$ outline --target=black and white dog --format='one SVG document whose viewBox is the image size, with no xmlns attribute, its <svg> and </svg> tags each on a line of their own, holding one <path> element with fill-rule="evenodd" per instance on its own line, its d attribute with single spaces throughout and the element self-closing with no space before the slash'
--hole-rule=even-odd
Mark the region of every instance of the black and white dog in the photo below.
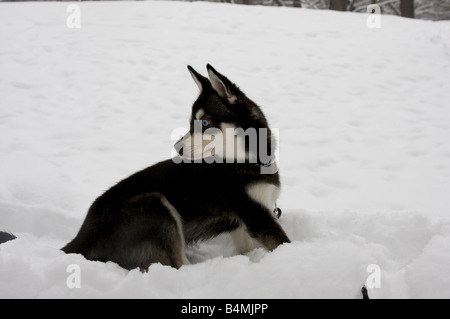
<svg viewBox="0 0 450 319">
<path fill-rule="evenodd" d="M 127 269 L 139 268 L 145 270 L 153 263 L 159 262 L 177 268 L 189 263 L 185 253 L 185 246 L 191 243 L 211 238 L 225 232 L 230 233 L 238 251 L 244 253 L 253 249 L 253 238 L 269 251 L 290 240 L 278 223 L 273 213 L 280 189 L 280 180 L 273 153 L 275 143 L 266 119 L 260 108 L 230 81 L 211 66 L 207 64 L 208 80 L 189 66 L 189 70 L 200 91 L 200 95 L 193 104 L 190 122 L 190 132 L 175 144 L 175 148 L 180 156 L 158 163 L 132 175 L 112 187 L 94 201 L 76 237 L 61 249 L 67 253 L 79 253 L 91 260 L 112 261 Z"/>
</svg>

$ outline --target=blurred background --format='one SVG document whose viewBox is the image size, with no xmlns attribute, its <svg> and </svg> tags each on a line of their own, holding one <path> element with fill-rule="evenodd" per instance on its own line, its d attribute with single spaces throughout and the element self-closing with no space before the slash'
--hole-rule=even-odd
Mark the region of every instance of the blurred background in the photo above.
<svg viewBox="0 0 450 319">
<path fill-rule="evenodd" d="M 368 5 L 377 4 L 380 8 L 382 14 L 394 15 L 427 20 L 450 20 L 450 0 L 170 0 L 168 1 L 205 2 L 221 2 L 244 5 L 284 6 L 289 7 L 301 7 L 311 9 L 327 9 L 339 11 L 360 12 L 366 13 Z M 28 0 L 0 0 L 0 2 L 13 2 L 26 1 Z"/>
</svg>

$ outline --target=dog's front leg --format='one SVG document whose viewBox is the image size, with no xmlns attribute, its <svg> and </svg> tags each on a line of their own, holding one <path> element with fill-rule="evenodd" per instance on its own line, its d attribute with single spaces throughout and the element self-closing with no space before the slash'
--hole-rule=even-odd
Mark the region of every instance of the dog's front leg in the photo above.
<svg viewBox="0 0 450 319">
<path fill-rule="evenodd" d="M 239 254 L 244 254 L 254 249 L 254 244 L 252 239 L 249 235 L 244 225 L 242 225 L 233 231 L 229 233 L 231 237 L 235 247 Z"/>
<path fill-rule="evenodd" d="M 273 250 L 283 243 L 290 243 L 290 240 L 284 231 L 274 217 L 273 213 L 266 208 L 259 204 L 254 202 L 249 202 L 242 206 L 240 217 L 244 223 L 250 236 L 257 240 L 260 243 L 269 251 Z"/>
</svg>

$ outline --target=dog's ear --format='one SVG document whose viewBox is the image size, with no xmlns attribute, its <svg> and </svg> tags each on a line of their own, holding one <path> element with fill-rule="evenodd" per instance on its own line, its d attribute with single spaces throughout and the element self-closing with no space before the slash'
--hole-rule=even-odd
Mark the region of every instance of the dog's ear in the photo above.
<svg viewBox="0 0 450 319">
<path fill-rule="evenodd" d="M 237 97 L 235 93 L 238 90 L 234 84 L 224 76 L 218 72 L 209 64 L 207 64 L 207 69 L 211 84 L 213 88 L 218 94 L 221 97 L 226 99 L 231 104 L 236 103 Z"/>
<path fill-rule="evenodd" d="M 208 79 L 205 77 L 201 75 L 196 71 L 189 65 L 188 64 L 188 69 L 192 77 L 199 88 L 200 92 L 201 92 L 204 90 L 205 86 L 210 84 Z"/>
</svg>

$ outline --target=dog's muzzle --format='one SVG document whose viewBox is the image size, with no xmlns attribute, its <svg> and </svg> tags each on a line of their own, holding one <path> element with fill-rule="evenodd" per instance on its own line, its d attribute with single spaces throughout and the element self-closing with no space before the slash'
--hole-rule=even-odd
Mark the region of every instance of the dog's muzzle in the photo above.
<svg viewBox="0 0 450 319">
<path fill-rule="evenodd" d="M 185 149 L 186 143 L 185 145 L 187 138 L 188 140 L 191 135 L 190 132 L 187 133 L 175 143 L 174 147 L 177 153 L 181 156 L 186 155 L 184 151 Z"/>
</svg>

